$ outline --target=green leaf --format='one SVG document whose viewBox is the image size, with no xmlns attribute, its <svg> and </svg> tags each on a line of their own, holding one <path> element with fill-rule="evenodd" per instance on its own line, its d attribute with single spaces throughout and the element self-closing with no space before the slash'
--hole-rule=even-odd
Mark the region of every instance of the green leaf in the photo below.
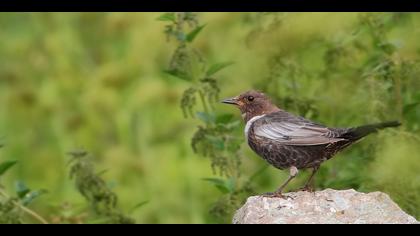
<svg viewBox="0 0 420 236">
<path fill-rule="evenodd" d="M 190 81 L 192 80 L 190 76 L 185 72 L 184 72 L 177 70 L 165 70 L 164 73 L 168 74 L 175 77 L 186 81 Z"/>
<path fill-rule="evenodd" d="M 235 182 L 234 178 L 229 178 L 226 182 L 225 180 L 225 185 L 226 187 L 229 191 L 229 193 L 233 193 L 235 190 Z"/>
<path fill-rule="evenodd" d="M 216 118 L 216 123 L 219 123 L 226 124 L 230 122 L 234 116 L 233 114 L 221 114 L 222 115 L 218 115 Z"/>
<path fill-rule="evenodd" d="M 240 149 L 241 145 L 243 142 L 243 140 L 239 138 L 235 139 L 232 139 L 228 142 L 226 146 L 227 146 L 226 148 L 229 152 L 234 153 L 235 153 Z"/>
<path fill-rule="evenodd" d="M 188 42 L 192 42 L 201 31 L 206 25 L 202 25 L 200 26 L 199 26 L 194 29 L 186 35 L 186 41 Z"/>
<path fill-rule="evenodd" d="M 390 43 L 383 43 L 378 45 L 383 51 L 389 55 L 393 54 L 397 49 L 397 48 L 394 44 Z"/>
<path fill-rule="evenodd" d="M 17 195 L 19 199 L 21 199 L 25 197 L 30 191 L 30 190 L 23 181 L 17 181 L 15 185 Z"/>
<path fill-rule="evenodd" d="M 206 138 L 209 140 L 213 147 L 219 150 L 224 150 L 225 146 L 224 142 L 221 138 L 214 136 L 210 135 L 206 135 Z"/>
<path fill-rule="evenodd" d="M 104 170 L 97 172 L 96 175 L 99 176 L 103 175 L 109 171 L 109 169 L 104 169 Z"/>
<path fill-rule="evenodd" d="M 81 149 L 79 150 L 73 150 L 67 153 L 67 154 L 72 156 L 73 157 L 83 157 L 87 155 L 89 153 L 86 151 Z"/>
<path fill-rule="evenodd" d="M 229 189 L 226 186 L 224 182 L 224 180 L 215 178 L 204 178 L 201 180 L 207 181 L 213 184 L 217 189 L 223 193 L 229 193 Z"/>
<path fill-rule="evenodd" d="M 211 76 L 218 72 L 219 71 L 235 63 L 231 61 L 229 62 L 217 63 L 212 65 L 207 71 L 206 74 L 206 76 Z"/>
<path fill-rule="evenodd" d="M 240 120 L 236 120 L 236 121 L 231 122 L 225 125 L 226 128 L 230 130 L 232 130 L 237 127 L 241 124 L 241 121 Z"/>
<path fill-rule="evenodd" d="M 178 32 L 176 35 L 176 38 L 180 41 L 185 41 L 187 36 L 182 32 Z"/>
<path fill-rule="evenodd" d="M 110 217 L 96 217 L 94 218 L 89 219 L 85 222 L 88 224 L 109 224 L 111 221 Z"/>
<path fill-rule="evenodd" d="M 130 210 L 130 214 L 131 214 L 138 209 L 149 203 L 149 201 L 144 201 L 142 202 L 141 202 L 137 204 Z"/>
<path fill-rule="evenodd" d="M 235 188 L 235 183 L 233 178 L 229 178 L 228 180 L 225 180 L 217 178 L 204 178 L 201 180 L 206 181 L 212 183 L 217 189 L 223 193 L 233 193 Z"/>
<path fill-rule="evenodd" d="M 116 186 L 117 188 L 117 182 L 114 180 L 110 180 L 112 181 L 107 182 L 107 187 L 110 189 L 115 189 Z"/>
<path fill-rule="evenodd" d="M 199 119 L 206 123 L 214 123 L 215 121 L 214 115 L 204 112 L 197 112 L 196 115 Z"/>
<path fill-rule="evenodd" d="M 40 189 L 42 190 L 33 191 L 25 195 L 25 196 L 22 200 L 22 204 L 26 206 L 33 202 L 34 200 L 40 196 L 45 194 L 49 192 L 48 191 L 44 189 Z"/>
<path fill-rule="evenodd" d="M 416 103 L 412 103 L 404 105 L 403 110 L 403 114 L 408 114 L 408 113 L 419 105 L 420 105 L 420 102 L 414 102 Z"/>
<path fill-rule="evenodd" d="M 162 21 L 170 21 L 175 22 L 175 14 L 173 13 L 165 13 L 161 15 L 155 20 Z"/>
<path fill-rule="evenodd" d="M 1 176 L 9 169 L 17 163 L 17 161 L 5 161 L 7 162 L 2 162 L 0 165 L 0 176 Z"/>
</svg>

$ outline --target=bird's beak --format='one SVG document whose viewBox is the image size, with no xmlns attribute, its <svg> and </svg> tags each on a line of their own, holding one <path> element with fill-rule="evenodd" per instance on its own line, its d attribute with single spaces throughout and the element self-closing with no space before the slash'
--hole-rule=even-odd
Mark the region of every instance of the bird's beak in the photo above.
<svg viewBox="0 0 420 236">
<path fill-rule="evenodd" d="M 222 101 L 220 102 L 228 104 L 239 105 L 238 102 L 238 98 L 236 97 L 232 97 L 234 98 L 229 98 L 225 99 Z"/>
</svg>

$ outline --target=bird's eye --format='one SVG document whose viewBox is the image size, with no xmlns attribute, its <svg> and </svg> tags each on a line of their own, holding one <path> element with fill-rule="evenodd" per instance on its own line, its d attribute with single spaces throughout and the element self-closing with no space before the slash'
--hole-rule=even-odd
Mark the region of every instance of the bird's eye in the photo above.
<svg viewBox="0 0 420 236">
<path fill-rule="evenodd" d="M 248 95 L 247 100 L 251 102 L 252 100 L 253 102 L 254 98 L 253 96 L 249 96 Z"/>
</svg>

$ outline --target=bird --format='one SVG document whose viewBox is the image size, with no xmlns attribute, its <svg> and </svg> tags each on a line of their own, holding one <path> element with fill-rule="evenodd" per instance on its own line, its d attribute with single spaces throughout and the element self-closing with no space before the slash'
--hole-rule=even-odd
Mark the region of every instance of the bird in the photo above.
<svg viewBox="0 0 420 236">
<path fill-rule="evenodd" d="M 289 169 L 289 175 L 285 182 L 274 192 L 265 193 L 264 196 L 271 197 L 283 197 L 282 193 L 284 189 L 292 179 L 296 177 L 299 171 L 305 169 L 311 169 L 312 171 L 303 188 L 298 190 L 313 191 L 311 187 L 313 179 L 320 167 L 322 163 L 330 159 L 340 151 L 366 136 L 381 129 L 389 127 L 396 127 L 402 124 L 398 121 L 392 121 L 365 125 L 347 128 L 331 128 L 300 116 L 295 115 L 277 107 L 267 95 L 262 92 L 254 90 L 249 90 L 235 97 L 225 99 L 220 102 L 233 105 L 239 109 L 245 122 L 245 127 L 244 131 L 247 142 L 251 149 L 271 165 L 278 169 L 282 170 Z"/>
</svg>

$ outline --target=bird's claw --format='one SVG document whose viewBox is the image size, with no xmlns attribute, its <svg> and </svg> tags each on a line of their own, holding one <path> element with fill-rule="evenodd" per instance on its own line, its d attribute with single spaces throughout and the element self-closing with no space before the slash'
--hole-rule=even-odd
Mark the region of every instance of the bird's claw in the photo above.
<svg viewBox="0 0 420 236">
<path fill-rule="evenodd" d="M 294 199 L 294 198 L 290 196 L 286 196 L 284 195 L 280 192 L 267 192 L 269 193 L 265 193 L 261 195 L 262 197 L 271 198 L 275 198 L 290 199 Z"/>
<path fill-rule="evenodd" d="M 315 191 L 313 187 L 309 186 L 305 186 L 300 188 L 299 187 L 296 191 L 295 189 L 295 192 L 303 191 L 310 192 L 314 192 Z"/>
</svg>

